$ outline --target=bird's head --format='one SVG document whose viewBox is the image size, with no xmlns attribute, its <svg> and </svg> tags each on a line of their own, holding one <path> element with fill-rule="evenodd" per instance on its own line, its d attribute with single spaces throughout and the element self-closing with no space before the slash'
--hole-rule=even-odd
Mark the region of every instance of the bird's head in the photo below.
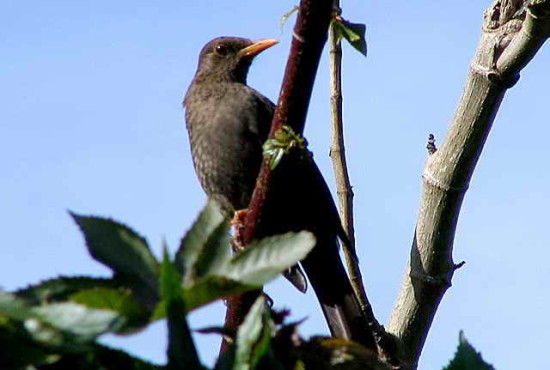
<svg viewBox="0 0 550 370">
<path fill-rule="evenodd" d="M 207 43 L 203 48 L 200 54 L 198 67 L 196 77 L 198 80 L 207 79 L 210 81 L 237 82 L 246 83 L 246 77 L 250 66 L 254 57 L 264 50 L 278 43 L 277 39 L 263 39 L 255 41 L 243 38 L 233 37 L 219 37 Z"/>
</svg>

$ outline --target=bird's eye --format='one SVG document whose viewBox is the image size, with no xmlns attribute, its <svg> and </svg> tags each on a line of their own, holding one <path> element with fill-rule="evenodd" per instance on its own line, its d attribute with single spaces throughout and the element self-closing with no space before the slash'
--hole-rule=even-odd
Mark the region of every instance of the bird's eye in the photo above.
<svg viewBox="0 0 550 370">
<path fill-rule="evenodd" d="M 215 51 L 217 55 L 223 56 L 227 55 L 228 51 L 227 45 L 219 44 L 215 47 Z"/>
</svg>

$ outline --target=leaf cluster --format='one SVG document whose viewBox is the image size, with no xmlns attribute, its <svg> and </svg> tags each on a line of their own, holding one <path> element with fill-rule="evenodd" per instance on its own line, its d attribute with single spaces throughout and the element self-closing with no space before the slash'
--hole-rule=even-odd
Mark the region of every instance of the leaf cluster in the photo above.
<svg viewBox="0 0 550 370">
<path fill-rule="evenodd" d="M 110 219 L 70 214 L 83 232 L 88 250 L 92 257 L 112 269 L 112 278 L 100 278 L 83 276 L 54 278 L 11 293 L 0 291 L 0 369 L 203 369 L 186 317 L 187 313 L 215 300 L 258 288 L 305 257 L 316 242 L 309 232 L 290 233 L 256 241 L 248 248 L 234 255 L 230 251 L 229 222 L 222 215 L 215 203 L 209 203 L 183 238 L 173 259 L 164 245 L 161 261 L 157 260 L 145 239 L 129 227 Z M 231 345 L 215 364 L 215 370 L 252 369 L 389 369 L 376 354 L 355 343 L 339 339 L 315 337 L 306 341 L 296 332 L 300 322 L 285 323 L 288 312 L 273 312 L 264 297 L 260 295 L 235 334 L 220 328 L 204 328 L 201 333 L 218 333 L 231 338 Z M 143 329 L 152 322 L 162 318 L 166 319 L 168 330 L 167 365 L 159 366 L 97 343 L 97 338 L 106 333 L 128 335 Z M 461 334 L 457 355 L 445 369 L 491 369 Z"/>
<path fill-rule="evenodd" d="M 275 132 L 273 139 L 268 139 L 263 146 L 263 155 L 269 157 L 269 166 L 271 170 L 275 169 L 282 159 L 283 155 L 288 154 L 293 149 L 299 149 L 306 153 L 308 157 L 311 157 L 311 153 L 307 149 L 307 140 L 302 136 L 297 133 L 289 126 L 283 125 L 280 129 Z"/>
<path fill-rule="evenodd" d="M 232 255 L 230 249 L 229 223 L 222 215 L 215 203 L 209 203 L 184 237 L 172 261 L 165 245 L 162 261 L 158 261 L 145 239 L 129 227 L 110 219 L 70 214 L 83 232 L 88 251 L 94 259 L 112 269 L 112 278 L 78 277 L 58 277 L 11 293 L 0 291 L 0 368 L 61 368 L 65 366 L 90 369 L 105 368 L 151 369 L 159 367 L 101 345 L 96 342 L 99 336 L 108 333 L 127 335 L 143 329 L 153 321 L 163 318 L 167 318 L 169 337 L 167 368 L 202 368 L 187 324 L 186 313 L 216 300 L 249 290 L 258 288 L 306 256 L 316 242 L 309 232 L 291 233 L 256 241 L 245 251 Z"/>
</svg>

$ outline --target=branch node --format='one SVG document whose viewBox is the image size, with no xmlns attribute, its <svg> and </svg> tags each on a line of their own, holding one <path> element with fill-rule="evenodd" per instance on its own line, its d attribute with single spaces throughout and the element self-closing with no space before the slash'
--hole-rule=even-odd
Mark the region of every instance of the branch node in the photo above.
<svg viewBox="0 0 550 370">
<path fill-rule="evenodd" d="M 504 74 L 499 71 L 496 67 L 487 68 L 477 63 L 472 62 L 470 66 L 471 71 L 485 78 L 494 85 L 497 86 L 508 89 L 513 87 L 520 79 L 520 73 L 512 74 Z"/>
<path fill-rule="evenodd" d="M 411 271 L 410 275 L 411 279 L 415 279 L 431 285 L 438 286 L 442 286 L 446 288 L 450 288 L 452 286 L 451 281 L 447 274 L 437 275 L 430 275 L 423 272 L 413 272 Z"/>
<path fill-rule="evenodd" d="M 457 192 L 461 193 L 462 192 L 466 192 L 469 186 L 469 184 L 468 183 L 463 186 L 452 186 L 444 183 L 436 179 L 430 174 L 428 172 L 424 172 L 422 175 L 423 180 L 428 184 L 434 187 L 444 190 L 444 191 Z"/>
</svg>

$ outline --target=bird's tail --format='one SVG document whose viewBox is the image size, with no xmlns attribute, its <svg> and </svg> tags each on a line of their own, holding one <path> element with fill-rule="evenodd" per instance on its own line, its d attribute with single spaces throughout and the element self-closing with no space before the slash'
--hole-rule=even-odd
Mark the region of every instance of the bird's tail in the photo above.
<svg viewBox="0 0 550 370">
<path fill-rule="evenodd" d="M 354 293 L 349 279 L 336 248 L 326 248 L 322 245 L 317 245 L 302 263 L 307 275 L 319 301 L 332 336 L 357 342 L 370 349 L 376 351 L 376 344 L 367 318 L 364 314 Z"/>
</svg>

